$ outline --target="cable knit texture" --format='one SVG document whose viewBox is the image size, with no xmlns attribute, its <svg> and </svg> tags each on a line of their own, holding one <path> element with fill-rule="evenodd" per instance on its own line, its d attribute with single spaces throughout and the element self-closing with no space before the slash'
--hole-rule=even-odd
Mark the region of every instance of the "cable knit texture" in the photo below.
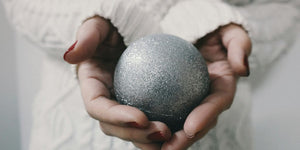
<svg viewBox="0 0 300 150">
<path fill-rule="evenodd" d="M 127 45 L 139 38 L 152 33 L 167 33 L 179 36 L 191 42 L 195 41 L 221 26 L 232 22 L 243 25 L 250 31 L 253 42 L 253 52 L 251 58 L 251 68 L 265 68 L 281 55 L 293 41 L 293 33 L 299 12 L 295 7 L 283 0 L 165 0 L 88 0 L 84 1 L 80 0 L 4 0 L 5 7 L 10 20 L 17 30 L 49 54 L 43 60 L 42 80 L 41 89 L 36 98 L 33 105 L 33 123 L 30 147 L 31 150 L 103 150 L 136 149 L 131 143 L 112 137 L 107 136 L 102 133 L 97 122 L 89 117 L 82 102 L 77 81 L 69 70 L 69 65 L 63 62 L 61 58 L 66 48 L 74 42 L 76 31 L 84 20 L 95 15 L 101 16 L 110 20 L 124 38 Z M 250 87 L 246 79 L 241 79 L 238 85 L 238 90 L 232 107 L 220 116 L 216 127 L 210 131 L 207 135 L 193 145 L 190 149 L 194 150 L 251 150 L 251 132 L 249 114 L 251 106 L 250 99 Z M 244 17 L 248 21 L 246 25 Z M 299 2 L 295 3 L 299 6 Z"/>
</svg>

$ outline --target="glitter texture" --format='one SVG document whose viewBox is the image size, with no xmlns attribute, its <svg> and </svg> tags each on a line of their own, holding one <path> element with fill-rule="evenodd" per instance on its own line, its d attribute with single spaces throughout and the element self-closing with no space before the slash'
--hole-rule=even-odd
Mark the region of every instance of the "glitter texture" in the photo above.
<svg viewBox="0 0 300 150">
<path fill-rule="evenodd" d="M 174 36 L 163 34 L 157 34 L 155 35 L 147 36 L 131 44 L 123 53 L 117 65 L 114 76 L 114 88 L 117 100 L 119 103 L 137 107 L 146 114 L 150 121 L 160 121 L 166 123 L 172 132 L 182 129 L 185 120 L 189 113 L 197 106 L 198 106 L 208 93 L 209 89 L 209 77 L 205 61 L 199 51 L 190 43 L 180 38 Z"/>
</svg>

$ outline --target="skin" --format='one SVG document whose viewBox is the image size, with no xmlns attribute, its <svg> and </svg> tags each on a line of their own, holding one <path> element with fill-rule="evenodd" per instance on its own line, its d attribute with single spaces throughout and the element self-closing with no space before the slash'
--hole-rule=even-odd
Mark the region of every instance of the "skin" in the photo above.
<svg viewBox="0 0 300 150">
<path fill-rule="evenodd" d="M 172 135 L 169 129 L 164 123 L 155 121 L 149 121 L 143 112 L 133 107 L 118 104 L 114 99 L 114 95 L 111 91 L 112 88 L 113 74 L 118 59 L 126 47 L 123 42 L 122 38 L 115 28 L 106 20 L 100 17 L 93 17 L 84 22 L 78 31 L 77 36 L 77 43 L 74 49 L 66 54 L 65 59 L 68 63 L 78 64 L 78 76 L 85 107 L 90 116 L 99 121 L 101 130 L 107 135 L 119 137 L 124 140 L 130 141 L 138 147 L 144 150 L 179 150 L 186 149 L 201 138 L 212 128 L 216 125 L 218 116 L 224 111 L 230 108 L 235 94 L 237 81 L 240 76 L 249 76 L 249 70 L 247 58 L 251 51 L 251 44 L 249 36 L 243 28 L 235 24 L 231 24 L 221 27 L 203 38 L 198 40 L 195 45 L 205 58 L 207 63 L 211 81 L 211 86 L 210 93 L 204 101 L 190 113 L 184 125 L 184 129 L 177 132 Z M 156 132 L 160 132 L 163 138 L 158 141 L 154 141 L 148 138 L 148 135 Z M 135 122 L 137 126 L 130 126 L 131 122 Z"/>
</svg>

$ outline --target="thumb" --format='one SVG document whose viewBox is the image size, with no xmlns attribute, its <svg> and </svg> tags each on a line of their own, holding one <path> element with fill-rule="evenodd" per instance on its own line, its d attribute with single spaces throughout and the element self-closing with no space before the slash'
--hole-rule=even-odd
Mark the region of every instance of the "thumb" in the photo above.
<svg viewBox="0 0 300 150">
<path fill-rule="evenodd" d="M 251 41 L 248 35 L 245 30 L 243 30 L 240 26 L 234 25 L 230 25 L 228 26 L 227 26 L 221 30 L 222 41 L 228 53 L 228 60 L 230 64 L 231 67 L 235 73 L 236 74 L 240 76 L 249 76 L 250 73 L 248 61 L 248 56 L 250 55 L 251 49 Z"/>
<path fill-rule="evenodd" d="M 79 63 L 93 56 L 97 49 L 98 45 L 102 43 L 106 38 L 109 34 L 110 26 L 108 21 L 102 18 L 98 17 L 94 17 L 85 21 L 81 26 L 77 32 L 77 39 L 75 43 L 65 52 L 64 56 L 64 60 L 68 62 L 68 63 L 75 64 Z"/>
</svg>

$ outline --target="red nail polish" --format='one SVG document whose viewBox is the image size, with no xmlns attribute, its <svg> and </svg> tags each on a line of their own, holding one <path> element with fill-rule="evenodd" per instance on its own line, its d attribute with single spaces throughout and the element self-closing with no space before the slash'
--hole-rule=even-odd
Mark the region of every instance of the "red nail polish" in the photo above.
<svg viewBox="0 0 300 150">
<path fill-rule="evenodd" d="M 248 56 L 246 55 L 244 58 L 244 66 L 246 67 L 247 71 L 246 76 L 249 76 L 250 74 L 249 64 L 248 60 Z"/>
<path fill-rule="evenodd" d="M 143 127 L 138 124 L 139 123 L 133 122 L 130 122 L 126 123 L 126 127 L 127 126 L 135 128 L 141 128 Z"/>
<path fill-rule="evenodd" d="M 161 141 L 166 141 L 167 139 L 163 136 L 162 132 L 158 132 L 160 131 L 156 132 L 155 132 L 147 136 L 148 139 L 152 141 L 158 141 L 156 142 Z"/>
<path fill-rule="evenodd" d="M 67 54 L 74 49 L 78 41 L 75 42 L 75 43 L 71 45 L 69 49 L 65 52 L 63 57 L 65 61 L 67 59 L 65 59 Z"/>
</svg>

